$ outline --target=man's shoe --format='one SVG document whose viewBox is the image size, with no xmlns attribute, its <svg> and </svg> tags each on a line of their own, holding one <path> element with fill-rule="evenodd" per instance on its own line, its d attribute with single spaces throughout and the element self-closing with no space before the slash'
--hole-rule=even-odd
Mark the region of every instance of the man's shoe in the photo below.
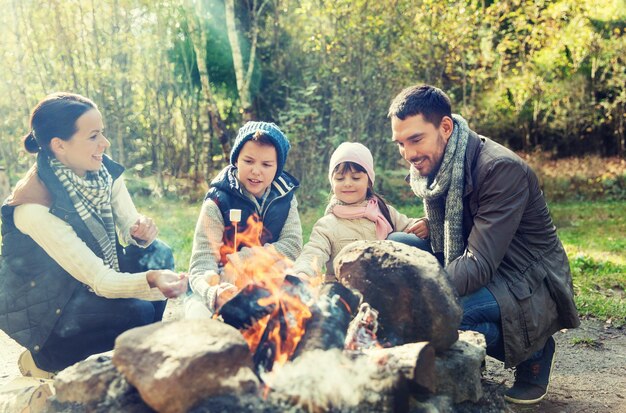
<svg viewBox="0 0 626 413">
<path fill-rule="evenodd" d="M 18 357 L 18 367 L 20 371 L 23 376 L 28 377 L 47 379 L 53 379 L 55 375 L 54 373 L 48 372 L 37 367 L 30 351 L 26 350 Z"/>
<path fill-rule="evenodd" d="M 543 353 L 540 358 L 523 362 L 517 366 L 515 373 L 515 381 L 513 387 L 506 392 L 504 398 L 511 403 L 522 404 L 535 404 L 542 400 L 547 394 L 552 370 L 554 365 L 556 348 L 554 339 L 551 336 L 547 341 L 543 349 Z"/>
</svg>

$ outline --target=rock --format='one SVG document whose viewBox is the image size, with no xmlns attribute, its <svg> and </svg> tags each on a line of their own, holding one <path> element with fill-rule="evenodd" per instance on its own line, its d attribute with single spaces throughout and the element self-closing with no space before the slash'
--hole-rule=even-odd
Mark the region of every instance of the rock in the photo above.
<svg viewBox="0 0 626 413">
<path fill-rule="evenodd" d="M 357 241 L 345 247 L 335 259 L 335 273 L 340 281 L 361 292 L 366 302 L 379 312 L 379 341 L 383 344 L 398 345 L 413 342 L 429 341 L 438 353 L 451 346 L 458 338 L 457 328 L 460 324 L 462 312 L 446 274 L 433 255 L 416 248 L 392 241 Z"/>
<path fill-rule="evenodd" d="M 483 396 L 481 380 L 481 365 L 486 355 L 486 343 L 483 335 L 473 331 L 462 331 L 459 336 L 459 340 L 446 351 L 436 356 L 435 362 L 436 380 L 436 387 L 438 395 L 449 395 L 455 404 L 467 401 L 478 402 Z"/>
<path fill-rule="evenodd" d="M 55 378 L 56 395 L 50 399 L 50 404 L 47 413 L 78 413 L 87 411 L 95 413 L 121 412 L 128 413 L 147 413 L 155 411 L 145 404 L 134 387 L 130 385 L 112 363 L 112 351 L 92 356 L 87 359 L 67 368 L 59 373 Z"/>
<path fill-rule="evenodd" d="M 112 363 L 110 355 L 102 355 L 97 357 L 91 358 L 75 364 L 61 371 L 55 378 L 56 399 L 61 403 L 73 403 L 88 404 L 101 402 L 106 398 L 109 387 L 115 379 L 123 379 L 121 375 Z"/>
<path fill-rule="evenodd" d="M 53 380 L 40 379 L 29 377 L 18 377 L 2 388 L 0 392 L 0 412 L 28 413 L 40 413 L 47 412 L 47 399 L 54 394 Z"/>
<path fill-rule="evenodd" d="M 432 396 L 425 400 L 420 401 L 416 400 L 411 401 L 410 409 L 410 413 L 444 413 L 455 412 L 457 411 L 449 396 Z"/>
<path fill-rule="evenodd" d="M 127 331 L 116 339 L 113 358 L 113 363 L 123 375 L 137 390 L 147 405 L 162 413 L 188 411 L 204 398 L 226 395 L 238 395 L 255 392 L 260 382 L 253 371 L 252 361 L 248 346 L 239 331 L 221 322 L 210 320 L 186 320 L 148 325 Z"/>
</svg>

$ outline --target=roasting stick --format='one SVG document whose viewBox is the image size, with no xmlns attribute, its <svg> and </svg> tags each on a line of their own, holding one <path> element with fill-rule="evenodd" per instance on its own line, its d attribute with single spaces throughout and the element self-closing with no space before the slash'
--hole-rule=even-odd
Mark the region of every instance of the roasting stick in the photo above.
<svg viewBox="0 0 626 413">
<path fill-rule="evenodd" d="M 235 231 L 234 236 L 234 251 L 237 252 L 238 250 L 237 240 L 238 224 L 241 220 L 241 210 L 239 209 L 230 209 L 229 214 L 230 221 L 234 224 Z"/>
</svg>

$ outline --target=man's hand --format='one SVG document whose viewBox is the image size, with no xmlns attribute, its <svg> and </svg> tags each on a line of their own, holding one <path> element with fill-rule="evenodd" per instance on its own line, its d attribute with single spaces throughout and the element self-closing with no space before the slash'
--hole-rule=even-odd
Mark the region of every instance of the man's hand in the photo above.
<svg viewBox="0 0 626 413">
<path fill-rule="evenodd" d="M 412 233 L 418 237 L 426 240 L 429 236 L 429 223 L 427 218 L 421 218 L 418 222 L 411 226 L 407 228 L 404 232 L 408 233 Z"/>
<path fill-rule="evenodd" d="M 188 278 L 186 273 L 177 273 L 170 270 L 149 270 L 146 276 L 148 283 L 151 288 L 158 288 L 165 297 L 170 298 L 175 298 L 185 293 L 186 293 L 188 285 Z"/>
<path fill-rule="evenodd" d="M 151 218 L 145 217 L 147 216 L 140 215 L 137 220 L 130 228 L 130 235 L 139 243 L 143 245 L 148 245 L 154 241 L 158 234 L 158 229 L 156 225 Z"/>
</svg>

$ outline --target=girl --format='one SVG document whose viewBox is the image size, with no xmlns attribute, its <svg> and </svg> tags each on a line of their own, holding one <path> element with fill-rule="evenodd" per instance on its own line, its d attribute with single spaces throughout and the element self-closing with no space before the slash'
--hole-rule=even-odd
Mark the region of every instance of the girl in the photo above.
<svg viewBox="0 0 626 413">
<path fill-rule="evenodd" d="M 375 176 L 373 159 L 369 150 L 361 143 L 344 142 L 332 154 L 329 167 L 329 178 L 333 195 L 326 210 L 326 215 L 318 220 L 314 226 L 309 240 L 294 265 L 293 272 L 304 279 L 322 274 L 325 264 L 327 277 L 334 278 L 333 261 L 336 255 L 348 244 L 358 240 L 376 240 L 393 239 L 414 245 L 427 244 L 428 226 L 426 219 L 410 219 L 385 203 L 383 199 L 373 191 Z M 405 232 L 399 234 L 393 232 Z"/>
<path fill-rule="evenodd" d="M 173 256 L 169 247 L 155 239 L 159 230 L 150 218 L 138 214 L 121 177 L 124 168 L 104 154 L 110 143 L 104 135 L 102 117 L 95 104 L 83 96 L 67 93 L 56 93 L 45 98 L 33 109 L 30 119 L 31 131 L 23 138 L 27 152 L 37 153 L 37 161 L 15 188 L 2 207 L 2 244 L 0 272 L 0 328 L 27 349 L 19 358 L 18 364 L 23 375 L 50 378 L 53 372 L 63 369 L 95 353 L 111 350 L 116 337 L 126 330 L 161 320 L 167 298 L 176 297 L 187 290 L 187 278 L 173 272 Z M 123 248 L 118 241 L 118 237 L 129 246 Z"/>
</svg>

